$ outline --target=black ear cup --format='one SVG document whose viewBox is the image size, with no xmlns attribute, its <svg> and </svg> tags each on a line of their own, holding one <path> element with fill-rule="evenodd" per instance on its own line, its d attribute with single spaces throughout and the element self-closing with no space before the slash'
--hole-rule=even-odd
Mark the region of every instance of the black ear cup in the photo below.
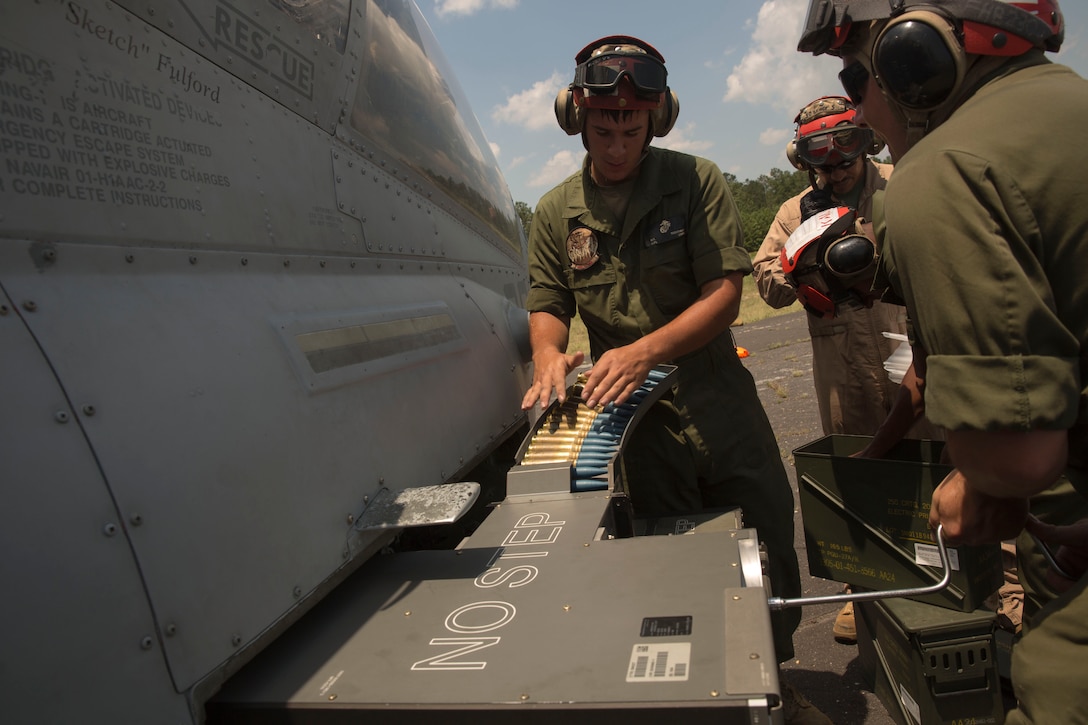
<svg viewBox="0 0 1088 725">
<path fill-rule="evenodd" d="M 868 272 L 876 261 L 876 248 L 872 241 L 867 237 L 857 234 L 851 234 L 835 240 L 829 244 L 823 255 L 825 267 L 839 278 L 845 281 L 858 274 Z"/>
<path fill-rule="evenodd" d="M 938 14 L 924 11 L 906 13 L 890 23 L 881 33 L 874 45 L 872 60 L 874 70 L 883 90 L 896 103 L 908 109 L 926 111 L 936 109 L 952 97 L 962 83 L 964 68 L 964 51 L 953 33 L 950 23 Z"/>
</svg>

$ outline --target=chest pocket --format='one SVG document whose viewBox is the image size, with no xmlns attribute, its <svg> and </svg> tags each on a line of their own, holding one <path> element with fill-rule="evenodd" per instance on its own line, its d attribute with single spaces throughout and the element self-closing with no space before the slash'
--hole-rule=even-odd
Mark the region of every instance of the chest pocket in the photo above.
<svg viewBox="0 0 1088 725">
<path fill-rule="evenodd" d="M 568 286 L 573 294 L 581 316 L 585 319 L 598 319 L 606 322 L 611 319 L 610 302 L 617 279 L 616 269 L 607 258 L 603 258 L 588 269 L 581 271 L 570 268 L 564 270 Z"/>
<path fill-rule="evenodd" d="M 699 291 L 696 286 L 687 247 L 684 217 L 674 217 L 646 230 L 640 254 L 642 285 L 662 312 L 670 319 L 680 314 L 698 297 Z"/>
</svg>

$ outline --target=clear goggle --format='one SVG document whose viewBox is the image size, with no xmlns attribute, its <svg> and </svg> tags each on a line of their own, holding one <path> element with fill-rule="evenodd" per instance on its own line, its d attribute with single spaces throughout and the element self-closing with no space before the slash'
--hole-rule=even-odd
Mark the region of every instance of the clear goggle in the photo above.
<svg viewBox="0 0 1088 725">
<path fill-rule="evenodd" d="M 829 160 L 834 156 L 843 161 L 849 161 L 863 154 L 873 143 L 874 137 L 872 129 L 851 126 L 803 137 L 795 142 L 797 157 L 807 165 L 815 167 L 827 165 Z"/>
<path fill-rule="evenodd" d="M 638 92 L 646 94 L 659 94 L 667 91 L 667 72 L 663 63 L 648 55 L 610 54 L 606 53 L 594 57 L 578 65 L 575 71 L 574 86 L 584 88 L 588 94 L 597 93 L 609 93 L 615 90 L 622 78 L 626 75 Z"/>
</svg>

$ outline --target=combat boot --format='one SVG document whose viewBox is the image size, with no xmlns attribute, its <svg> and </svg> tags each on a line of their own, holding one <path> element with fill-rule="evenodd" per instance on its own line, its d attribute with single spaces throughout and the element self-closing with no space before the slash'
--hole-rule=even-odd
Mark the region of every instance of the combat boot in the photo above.
<svg viewBox="0 0 1088 725">
<path fill-rule="evenodd" d="M 856 644 L 857 640 L 856 626 L 854 612 L 854 607 L 852 602 L 848 602 L 840 611 L 836 617 L 833 627 L 833 634 L 836 641 L 845 644 Z"/>
</svg>

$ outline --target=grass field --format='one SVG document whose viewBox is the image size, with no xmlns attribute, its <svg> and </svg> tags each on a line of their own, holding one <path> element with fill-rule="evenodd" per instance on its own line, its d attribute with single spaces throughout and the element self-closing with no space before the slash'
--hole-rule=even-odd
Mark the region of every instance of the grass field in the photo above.
<svg viewBox="0 0 1088 725">
<path fill-rule="evenodd" d="M 756 322 L 763 319 L 793 312 L 799 309 L 799 305 L 795 303 L 785 308 L 779 309 L 772 308 L 762 300 L 751 277 L 746 277 L 743 288 L 740 311 L 737 322 L 746 324 Z M 585 328 L 580 319 L 576 317 L 572 321 L 568 351 L 582 350 L 588 354 L 589 350 L 588 338 Z"/>
</svg>

